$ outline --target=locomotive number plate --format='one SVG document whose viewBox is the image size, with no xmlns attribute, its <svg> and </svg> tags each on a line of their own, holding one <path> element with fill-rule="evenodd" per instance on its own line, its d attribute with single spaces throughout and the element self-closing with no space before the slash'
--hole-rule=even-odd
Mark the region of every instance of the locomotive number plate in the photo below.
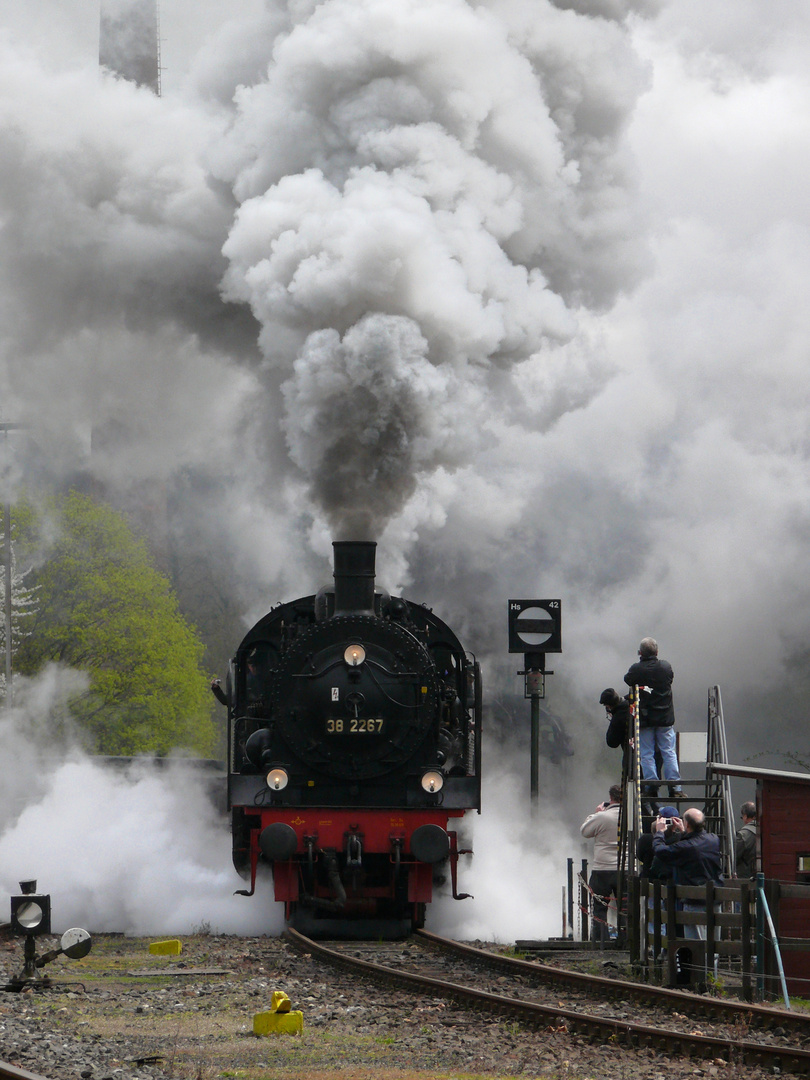
<svg viewBox="0 0 810 1080">
<path fill-rule="evenodd" d="M 327 718 L 326 723 L 326 730 L 328 734 L 374 734 L 382 732 L 385 721 L 381 718 Z"/>
</svg>

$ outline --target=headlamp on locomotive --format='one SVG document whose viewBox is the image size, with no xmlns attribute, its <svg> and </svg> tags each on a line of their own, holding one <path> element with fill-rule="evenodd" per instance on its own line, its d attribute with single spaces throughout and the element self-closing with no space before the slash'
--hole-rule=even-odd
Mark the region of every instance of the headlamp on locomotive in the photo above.
<svg viewBox="0 0 810 1080">
<path fill-rule="evenodd" d="M 360 931 L 358 920 L 379 933 L 382 919 L 391 926 L 422 926 L 437 864 L 448 863 L 455 898 L 459 850 L 453 825 L 466 811 L 480 808 L 481 681 L 478 663 L 467 655 L 453 632 L 428 608 L 375 589 L 375 543 L 334 542 L 334 586 L 273 609 L 250 630 L 241 643 L 229 670 L 229 791 L 235 867 L 251 881 L 246 896 L 254 894 L 258 865 L 272 865 L 276 899 L 285 902 L 287 918 L 311 932 Z"/>
</svg>

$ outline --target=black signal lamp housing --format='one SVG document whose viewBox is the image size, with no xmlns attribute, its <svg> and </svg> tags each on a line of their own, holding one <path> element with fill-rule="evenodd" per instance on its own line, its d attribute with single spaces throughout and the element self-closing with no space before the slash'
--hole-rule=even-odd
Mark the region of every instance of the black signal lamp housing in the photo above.
<svg viewBox="0 0 810 1080">
<path fill-rule="evenodd" d="M 21 894 L 11 896 L 11 915 L 10 922 L 12 933 L 21 936 L 34 936 L 51 934 L 51 897 L 47 894 L 37 894 L 36 889 L 36 880 L 20 882 Z"/>
<path fill-rule="evenodd" d="M 24 965 L 22 971 L 0 989 L 7 991 L 18 991 L 28 988 L 46 987 L 51 985 L 47 976 L 41 977 L 38 970 L 61 955 L 74 959 L 82 959 L 91 950 L 92 940 L 89 932 L 81 928 L 72 928 L 64 932 L 61 937 L 60 946 L 38 957 L 36 953 L 36 936 L 51 934 L 51 895 L 36 893 L 36 880 L 20 881 L 20 894 L 11 896 L 11 929 L 13 933 L 24 938 Z"/>
</svg>

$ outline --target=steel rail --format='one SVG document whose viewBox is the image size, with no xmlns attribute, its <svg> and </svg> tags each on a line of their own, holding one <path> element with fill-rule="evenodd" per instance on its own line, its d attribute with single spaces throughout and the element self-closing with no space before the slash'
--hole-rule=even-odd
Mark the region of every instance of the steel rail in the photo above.
<svg viewBox="0 0 810 1080">
<path fill-rule="evenodd" d="M 452 982 L 393 969 L 351 956 L 308 938 L 293 929 L 286 929 L 284 937 L 300 952 L 315 956 L 332 965 L 379 982 L 400 985 L 410 990 L 431 991 L 438 997 L 455 1001 L 463 1006 L 476 1006 L 489 1012 L 505 1014 L 531 1024 L 541 1024 L 554 1030 L 580 1034 L 603 1041 L 610 1040 L 636 1047 L 651 1047 L 681 1056 L 720 1058 L 736 1064 L 757 1065 L 800 1074 L 810 1074 L 810 1051 L 791 1046 L 780 1046 L 740 1039 L 697 1034 L 630 1022 L 542 1004 L 474 989 Z"/>
<path fill-rule="evenodd" d="M 803 1014 L 772 1007 L 711 997 L 648 984 L 588 974 L 497 954 L 442 937 L 425 930 L 417 930 L 414 936 L 431 947 L 465 957 L 471 961 L 507 972 L 532 975 L 539 981 L 561 984 L 603 994 L 608 997 L 632 998 L 647 1004 L 654 1003 L 678 1008 L 691 1016 L 701 1016 L 731 1023 L 742 1021 L 759 1029 L 778 1027 L 795 1034 L 810 1038 L 810 1014 Z"/>
<path fill-rule="evenodd" d="M 49 1080 L 47 1078 L 24 1069 L 14 1066 L 9 1063 L 0 1061 L 0 1077 L 3 1080 Z"/>
</svg>

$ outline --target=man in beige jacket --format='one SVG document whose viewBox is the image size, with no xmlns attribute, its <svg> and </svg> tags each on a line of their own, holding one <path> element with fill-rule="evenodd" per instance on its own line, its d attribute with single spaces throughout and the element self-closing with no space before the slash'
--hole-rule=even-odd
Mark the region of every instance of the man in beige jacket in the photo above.
<svg viewBox="0 0 810 1080">
<path fill-rule="evenodd" d="M 583 837 L 594 840 L 594 853 L 589 881 L 593 904 L 590 939 L 594 941 L 605 941 L 610 936 L 607 920 L 607 911 L 611 897 L 615 897 L 618 910 L 618 874 L 619 816 L 623 789 L 618 785 L 612 785 L 609 790 L 609 799 L 597 807 L 594 813 L 588 816 L 579 829 Z"/>
</svg>

